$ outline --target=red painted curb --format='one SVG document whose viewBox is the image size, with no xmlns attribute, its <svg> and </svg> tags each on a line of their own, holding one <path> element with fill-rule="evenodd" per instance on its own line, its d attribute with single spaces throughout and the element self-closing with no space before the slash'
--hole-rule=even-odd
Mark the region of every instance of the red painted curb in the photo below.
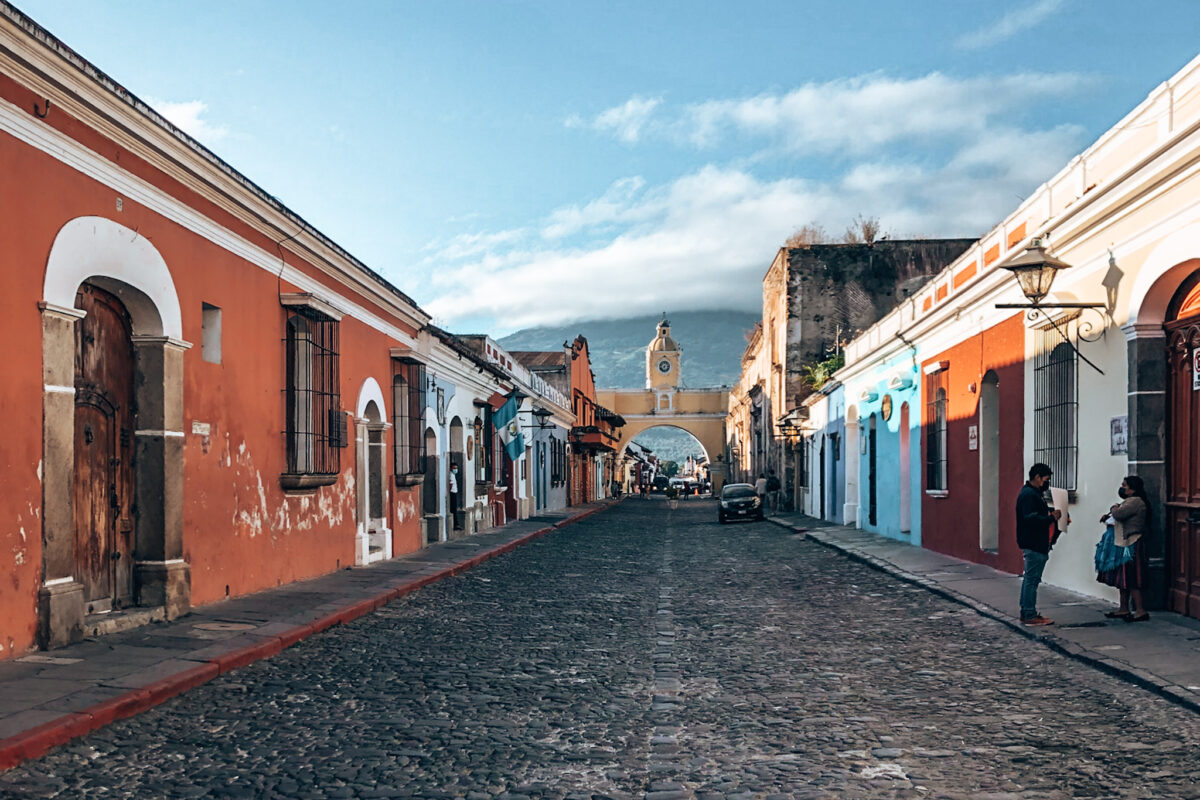
<svg viewBox="0 0 1200 800">
<path fill-rule="evenodd" d="M 222 674 L 276 654 L 283 649 L 282 640 L 278 637 L 272 637 L 254 645 L 216 657 L 209 662 L 216 665 Z"/>
<path fill-rule="evenodd" d="M 136 715 L 207 682 L 220 675 L 269 657 L 314 634 L 363 616 L 398 598 L 438 581 L 464 572 L 486 561 L 509 552 L 530 541 L 611 507 L 609 503 L 531 532 L 456 564 L 338 610 L 309 624 L 300 626 L 250 646 L 223 655 L 141 688 L 92 706 L 80 712 L 72 713 L 0 741 L 0 771 L 6 770 L 117 720 Z"/>
<path fill-rule="evenodd" d="M 73 713 L 23 732 L 0 742 L 0 769 L 9 769 L 26 760 L 43 754 L 53 747 L 63 744 L 93 729 L 92 718 L 86 713 Z"/>
</svg>

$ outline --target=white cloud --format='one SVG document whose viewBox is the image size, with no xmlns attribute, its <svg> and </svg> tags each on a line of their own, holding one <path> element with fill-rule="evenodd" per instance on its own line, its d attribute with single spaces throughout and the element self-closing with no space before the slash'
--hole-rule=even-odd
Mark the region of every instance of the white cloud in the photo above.
<svg viewBox="0 0 1200 800">
<path fill-rule="evenodd" d="M 873 75 L 803 86 L 784 94 L 766 94 L 748 98 L 713 100 L 684 107 L 669 127 L 676 139 L 701 147 L 713 147 L 736 135 L 764 138 L 773 146 L 787 152 L 805 154 L 827 153 L 853 155 L 874 151 L 882 146 L 904 143 L 921 147 L 975 136 L 999 120 L 1033 102 L 1077 91 L 1088 79 L 1076 74 L 1026 74 L 958 79 L 935 72 L 919 78 L 899 79 Z"/>
<path fill-rule="evenodd" d="M 1085 79 L 1071 75 L 1024 75 L 958 80 L 937 73 L 907 81 L 875 76 L 802 87 L 789 93 L 697 104 L 677 111 L 671 121 L 656 102 L 654 133 L 707 144 L 733 139 L 731 163 L 753 164 L 755 168 L 708 163 L 658 185 L 637 176 L 618 179 L 595 197 L 551 211 L 543 220 L 518 229 L 462 235 L 431 254 L 433 299 L 425 308 L 447 323 L 493 320 L 492 327 L 510 329 L 582 319 L 657 312 L 663 308 L 760 308 L 762 276 L 777 248 L 799 225 L 815 220 L 835 236 L 859 214 L 878 217 L 891 236 L 979 236 L 1079 151 L 1083 130 L 1070 124 L 1043 130 L 1021 128 L 1022 113 L 1032 99 L 1056 97 L 1079 88 Z M 787 152 L 793 175 L 784 174 L 761 155 L 773 148 Z M 820 160 L 819 179 L 802 178 L 805 156 Z"/>
<path fill-rule="evenodd" d="M 621 105 L 610 108 L 597 115 L 589 124 L 576 115 L 567 120 L 568 127 L 588 126 L 602 132 L 611 132 L 621 141 L 632 144 L 638 141 L 643 130 L 649 122 L 655 110 L 662 102 L 662 98 L 649 98 L 634 96 Z"/>
<path fill-rule="evenodd" d="M 961 49 L 978 49 L 999 43 L 1019 33 L 1034 27 L 1041 23 L 1064 5 L 1064 0 L 1037 0 L 1029 4 L 1009 11 L 997 21 L 963 35 L 956 40 L 955 45 Z"/>
<path fill-rule="evenodd" d="M 208 110 L 207 104 L 200 100 L 177 102 L 149 99 L 147 103 L 168 120 L 201 143 L 211 146 L 228 136 L 229 130 L 226 126 L 212 124 L 203 118 Z"/>
</svg>

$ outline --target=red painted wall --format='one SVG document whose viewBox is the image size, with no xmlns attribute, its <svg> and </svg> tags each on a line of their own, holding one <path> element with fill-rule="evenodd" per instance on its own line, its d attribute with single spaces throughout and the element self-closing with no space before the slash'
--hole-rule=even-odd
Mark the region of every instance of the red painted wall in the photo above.
<svg viewBox="0 0 1200 800">
<path fill-rule="evenodd" d="M 0 307 L 8 353 L 0 395 L 0 409 L 12 423 L 0 443 L 5 489 L 0 495 L 0 550 L 4 579 L 0 581 L 0 643 L 5 658 L 25 652 L 34 642 L 37 592 L 41 582 L 41 425 L 41 319 L 39 309 L 48 255 L 56 234 L 67 221 L 80 216 L 104 216 L 148 239 L 167 262 L 180 300 L 184 338 L 195 345 L 184 355 L 184 555 L 192 570 L 192 603 L 197 605 L 329 572 L 353 563 L 356 497 L 354 444 L 342 450 L 340 480 L 309 495 L 287 495 L 278 484 L 284 465 L 284 315 L 277 294 L 297 289 L 126 197 L 117 211 L 118 192 L 5 134 L 0 134 L 0 170 L 5 213 L 0 215 Z M 106 160 L 147 181 L 267 251 L 276 252 L 275 243 L 168 176 L 67 116 L 56 104 L 45 123 L 70 134 Z M 353 414 L 362 382 L 369 376 L 378 381 L 391 414 L 389 348 L 400 342 L 348 316 L 340 324 L 341 406 Z M 419 489 L 393 486 L 391 457 L 384 460 L 396 554 L 420 548 Z M 204 301 L 222 309 L 223 364 L 206 363 L 201 354 L 201 311 Z M 0 76 L 0 98 L 32 110 L 32 97 L 5 76 Z M 287 251 L 287 264 L 334 286 L 317 268 Z M 353 296 L 354 302 L 389 320 L 389 313 L 364 296 Z M 194 420 L 212 426 L 208 437 L 191 433 Z M 391 317 L 392 324 L 413 334 L 408 324 Z M 339 285 L 326 295 L 345 295 L 349 290 Z"/>
<path fill-rule="evenodd" d="M 1020 572 L 1022 556 L 1015 542 L 1015 496 L 1024 482 L 1027 465 L 1023 465 L 1024 387 L 1024 324 L 1020 314 L 925 360 L 923 366 L 944 361 L 949 362 L 947 450 L 948 493 L 944 498 L 922 493 L 922 546 L 936 551 L 1013 572 Z M 978 407 L 982 377 L 991 369 L 998 377 L 1000 443 L 999 448 L 998 552 L 994 554 L 979 548 L 980 453 L 969 449 L 969 426 L 979 424 Z M 928 489 L 924 461 L 927 444 L 922 429 L 922 487 Z M 922 426 L 929 426 L 928 405 L 922 398 Z"/>
</svg>

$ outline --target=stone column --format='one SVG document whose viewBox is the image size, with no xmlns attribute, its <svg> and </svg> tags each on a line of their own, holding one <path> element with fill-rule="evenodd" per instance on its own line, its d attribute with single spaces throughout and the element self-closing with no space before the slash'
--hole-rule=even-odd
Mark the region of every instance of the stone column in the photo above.
<svg viewBox="0 0 1200 800">
<path fill-rule="evenodd" d="M 134 552 L 137 601 L 140 606 L 165 608 L 167 618 L 172 619 L 187 613 L 190 608 L 190 568 L 183 558 L 182 497 L 183 493 L 182 456 L 184 440 L 183 423 L 183 353 L 190 347 L 188 343 L 162 336 L 135 335 L 133 339 L 136 365 L 135 388 L 137 403 L 135 479 L 136 526 Z"/>
<path fill-rule="evenodd" d="M 1165 463 L 1166 389 L 1167 373 L 1164 330 L 1159 324 L 1135 325 L 1126 326 L 1128 370 L 1128 473 L 1142 477 L 1151 503 L 1153 526 L 1145 541 L 1149 558 L 1149 573 L 1143 595 L 1148 608 L 1164 608 L 1166 599 L 1165 553 L 1165 505 L 1167 492 Z"/>
<path fill-rule="evenodd" d="M 84 630 L 84 588 L 73 576 L 75 565 L 74 492 L 74 424 L 75 408 L 74 367 L 76 322 L 85 315 L 81 310 L 41 303 L 43 335 L 43 402 L 42 515 L 43 582 L 38 594 L 38 645 L 44 650 L 81 640 Z"/>
</svg>

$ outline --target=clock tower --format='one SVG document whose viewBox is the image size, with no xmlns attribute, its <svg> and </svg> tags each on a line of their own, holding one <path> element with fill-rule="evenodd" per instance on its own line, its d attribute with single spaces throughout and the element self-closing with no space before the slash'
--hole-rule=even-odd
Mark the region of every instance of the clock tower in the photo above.
<svg viewBox="0 0 1200 800">
<path fill-rule="evenodd" d="M 672 392 L 679 387 L 681 375 L 681 351 L 678 345 L 670 335 L 670 323 L 664 316 L 663 320 L 657 325 L 657 334 L 647 347 L 646 369 L 647 373 L 647 389 L 654 390 L 658 393 L 665 392 Z"/>
</svg>

